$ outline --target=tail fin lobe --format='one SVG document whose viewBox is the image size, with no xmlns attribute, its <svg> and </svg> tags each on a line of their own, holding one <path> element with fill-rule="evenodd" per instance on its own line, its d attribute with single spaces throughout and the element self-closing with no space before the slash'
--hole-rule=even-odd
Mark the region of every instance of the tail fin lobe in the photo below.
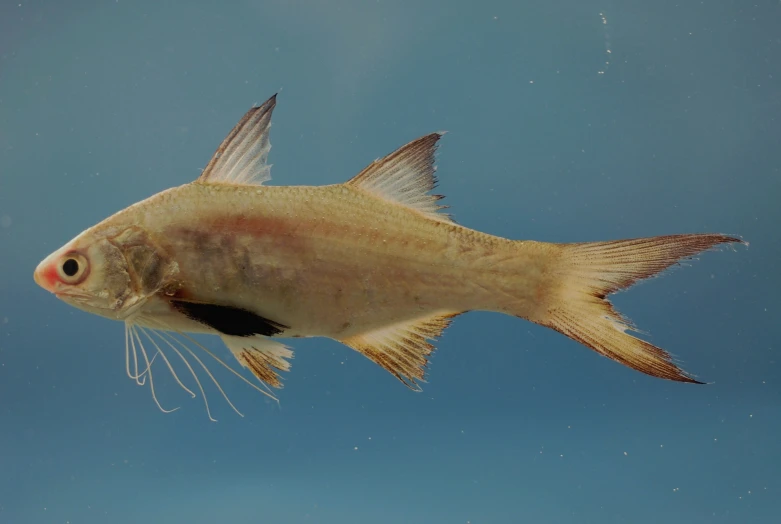
<svg viewBox="0 0 781 524">
<path fill-rule="evenodd" d="M 651 376 L 677 381 L 702 384 L 688 373 L 679 368 L 667 352 L 645 341 L 628 334 L 628 330 L 636 331 L 633 325 L 617 311 L 605 297 L 610 294 L 629 287 L 638 281 L 658 274 L 683 259 L 725 243 L 744 242 L 738 238 L 717 234 L 688 234 L 588 243 L 560 244 L 562 251 L 554 270 L 555 274 L 547 305 L 533 321 L 556 330 L 585 345 L 600 354 Z"/>
</svg>

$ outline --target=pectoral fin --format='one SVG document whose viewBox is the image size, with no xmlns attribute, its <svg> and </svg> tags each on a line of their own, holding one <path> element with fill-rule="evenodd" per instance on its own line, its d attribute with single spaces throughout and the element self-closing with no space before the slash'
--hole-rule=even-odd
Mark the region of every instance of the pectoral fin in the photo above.
<svg viewBox="0 0 781 524">
<path fill-rule="evenodd" d="M 173 308 L 189 318 L 207 326 L 223 334 L 232 336 L 247 337 L 254 335 L 272 336 L 283 332 L 288 327 L 263 317 L 251 311 L 233 306 L 214 304 L 173 299 L 169 301 Z"/>
</svg>

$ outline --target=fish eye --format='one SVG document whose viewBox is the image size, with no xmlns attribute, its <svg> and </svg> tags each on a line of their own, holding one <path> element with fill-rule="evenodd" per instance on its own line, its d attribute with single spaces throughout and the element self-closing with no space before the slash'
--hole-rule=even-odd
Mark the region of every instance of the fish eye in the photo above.
<svg viewBox="0 0 781 524">
<path fill-rule="evenodd" d="M 79 284 L 87 275 L 88 264 L 85 257 L 78 253 L 68 253 L 59 263 L 57 269 L 58 275 L 62 281 L 68 284 Z"/>
<path fill-rule="evenodd" d="M 76 275 L 78 271 L 79 267 L 78 263 L 75 259 L 69 258 L 63 263 L 62 270 L 66 275 L 71 277 Z"/>
</svg>

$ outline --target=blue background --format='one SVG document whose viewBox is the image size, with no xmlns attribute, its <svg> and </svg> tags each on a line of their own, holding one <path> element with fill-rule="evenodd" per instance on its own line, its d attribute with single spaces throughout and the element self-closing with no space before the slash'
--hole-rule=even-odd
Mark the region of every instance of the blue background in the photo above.
<svg viewBox="0 0 781 524">
<path fill-rule="evenodd" d="M 0 523 L 519 523 L 772 523 L 781 511 L 780 237 L 781 202 L 781 5 L 774 1 L 364 1 L 0 1 Z M 90 225 L 148 195 L 195 179 L 227 132 L 248 108 L 278 91 L 271 152 L 273 184 L 327 184 L 345 181 L 371 161 L 422 134 L 447 129 L 438 157 L 440 188 L 460 224 L 510 238 L 566 242 L 703 231 L 742 235 L 752 245 L 702 255 L 696 262 L 613 297 L 619 308 L 709 385 L 695 386 L 653 379 L 609 361 L 555 332 L 517 319 L 479 312 L 461 316 L 443 335 L 422 394 L 409 391 L 378 366 L 334 341 L 294 340 L 296 357 L 277 406 L 218 368 L 211 367 L 246 418 L 235 416 L 213 387 L 207 391 L 218 423 L 208 422 L 200 399 L 190 400 L 162 370 L 155 375 L 162 403 L 183 408 L 167 416 L 156 408 L 148 392 L 125 377 L 123 325 L 70 308 L 33 284 L 32 271 L 41 259 Z M 206 338 L 209 347 L 229 357 L 217 338 Z"/>
</svg>

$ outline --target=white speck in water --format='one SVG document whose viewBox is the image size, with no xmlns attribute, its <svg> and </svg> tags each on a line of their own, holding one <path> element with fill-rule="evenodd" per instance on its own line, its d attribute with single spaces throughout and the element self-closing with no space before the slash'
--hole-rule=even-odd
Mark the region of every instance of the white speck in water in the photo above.
<svg viewBox="0 0 781 524">
<path fill-rule="evenodd" d="M 0 219 L 0 224 L 3 228 L 7 228 L 11 226 L 12 222 L 12 221 L 11 217 L 7 215 L 3 215 Z"/>
</svg>

